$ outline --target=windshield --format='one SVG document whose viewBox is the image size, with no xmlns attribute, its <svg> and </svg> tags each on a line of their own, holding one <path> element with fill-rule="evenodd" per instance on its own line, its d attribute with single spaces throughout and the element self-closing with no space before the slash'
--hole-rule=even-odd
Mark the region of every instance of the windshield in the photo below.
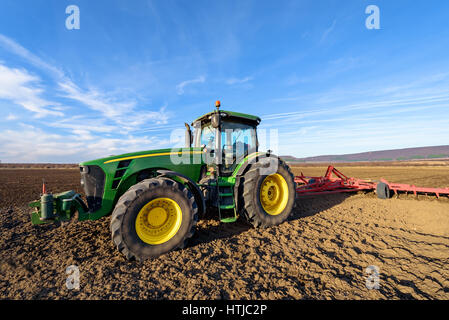
<svg viewBox="0 0 449 320">
<path fill-rule="evenodd" d="M 248 124 L 236 122 L 223 121 L 221 126 L 220 147 L 221 149 L 223 169 L 226 171 L 233 169 L 234 165 L 247 155 L 257 150 L 257 146 L 256 127 Z M 216 134 L 217 130 L 211 126 L 210 122 L 200 124 L 198 123 L 194 124 L 195 130 L 194 137 L 195 146 L 205 148 L 210 157 L 215 158 L 216 154 Z"/>
<path fill-rule="evenodd" d="M 209 150 L 214 150 L 215 148 L 215 130 L 210 124 L 206 126 L 203 126 L 201 134 L 200 145 L 201 146 L 205 145 L 204 146 Z"/>
<path fill-rule="evenodd" d="M 225 156 L 231 157 L 232 156 L 234 160 L 239 159 L 245 156 L 251 152 L 255 151 L 256 147 L 256 140 L 255 127 L 246 124 L 229 122 L 224 122 L 222 126 L 221 141 L 222 148 L 224 152 Z"/>
</svg>

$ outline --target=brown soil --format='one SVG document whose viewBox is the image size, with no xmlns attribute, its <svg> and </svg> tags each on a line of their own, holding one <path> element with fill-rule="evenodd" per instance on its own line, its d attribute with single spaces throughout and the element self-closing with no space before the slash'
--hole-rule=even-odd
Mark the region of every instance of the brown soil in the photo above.
<svg viewBox="0 0 449 320">
<path fill-rule="evenodd" d="M 78 170 L 69 169 L 25 170 L 3 169 L 0 176 L 0 299 L 214 299 L 391 299 L 449 299 L 449 201 L 422 197 L 417 200 L 405 196 L 398 199 L 380 200 L 373 194 L 339 194 L 298 199 L 292 219 L 278 226 L 266 229 L 253 229 L 242 221 L 232 224 L 222 224 L 212 218 L 200 222 L 196 234 L 186 249 L 172 252 L 142 264 L 126 261 L 115 249 L 110 238 L 108 216 L 97 221 L 71 222 L 64 226 L 32 226 L 29 220 L 27 202 L 39 196 L 42 178 L 46 178 L 48 188 L 53 192 L 74 189 L 80 191 Z M 345 174 L 363 178 L 376 178 L 380 175 L 393 182 L 418 183 L 430 186 L 449 186 L 449 171 L 436 168 L 423 168 L 413 172 L 396 168 L 352 168 L 340 168 Z M 80 290 L 66 289 L 66 268 L 71 265 L 79 266 L 80 273 Z M 366 268 L 373 265 L 380 270 L 379 289 L 368 290 L 366 286 L 367 277 Z M 295 174 L 301 170 L 307 175 L 322 175 L 326 168 L 294 168 Z"/>
<path fill-rule="evenodd" d="M 0 169 L 60 169 L 79 168 L 79 164 L 63 164 L 43 163 L 0 163 Z"/>
</svg>

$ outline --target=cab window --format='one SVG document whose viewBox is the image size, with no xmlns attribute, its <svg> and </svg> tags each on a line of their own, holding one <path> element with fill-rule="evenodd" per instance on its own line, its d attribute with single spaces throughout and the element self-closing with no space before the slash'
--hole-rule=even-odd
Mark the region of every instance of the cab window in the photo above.
<svg viewBox="0 0 449 320">
<path fill-rule="evenodd" d="M 256 130 L 253 126 L 241 123 L 223 122 L 222 126 L 221 143 L 224 159 L 225 168 L 233 168 L 233 165 L 249 154 L 256 151 L 257 142 L 256 137 Z"/>
<path fill-rule="evenodd" d="M 215 148 L 215 129 L 209 124 L 210 125 L 203 126 L 201 131 L 200 146 L 204 145 L 207 149 L 208 150 L 214 150 Z"/>
</svg>

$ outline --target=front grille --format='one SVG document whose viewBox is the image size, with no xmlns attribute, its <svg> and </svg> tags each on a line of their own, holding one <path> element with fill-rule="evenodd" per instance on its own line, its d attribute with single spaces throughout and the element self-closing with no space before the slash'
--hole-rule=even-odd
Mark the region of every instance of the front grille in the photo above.
<svg viewBox="0 0 449 320">
<path fill-rule="evenodd" d="M 90 213 L 93 212 L 101 208 L 104 189 L 105 175 L 102 169 L 98 166 L 90 165 L 92 166 L 80 166 L 81 178 L 81 185 L 83 186 L 85 193 Z"/>
</svg>

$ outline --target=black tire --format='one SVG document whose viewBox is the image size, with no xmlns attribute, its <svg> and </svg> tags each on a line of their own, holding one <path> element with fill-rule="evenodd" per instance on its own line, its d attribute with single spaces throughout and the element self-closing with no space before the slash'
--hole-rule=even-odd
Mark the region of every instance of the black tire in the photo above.
<svg viewBox="0 0 449 320">
<path fill-rule="evenodd" d="M 378 198 L 383 199 L 388 199 L 392 196 L 391 195 L 390 189 L 388 185 L 382 182 L 381 182 L 377 184 L 376 191 Z"/>
<path fill-rule="evenodd" d="M 199 218 L 202 219 L 206 217 L 211 209 L 215 207 L 217 207 L 217 201 L 218 195 L 216 186 L 212 185 L 211 184 L 212 179 L 209 177 L 203 177 L 199 182 L 199 184 L 204 185 L 200 187 L 200 189 L 205 200 L 205 207 L 208 209 L 205 209 L 203 214 Z"/>
<path fill-rule="evenodd" d="M 255 227 L 261 227 L 263 228 L 280 224 L 286 220 L 292 214 L 292 210 L 295 205 L 296 193 L 296 185 L 294 181 L 294 177 L 288 165 L 280 159 L 277 158 L 278 163 L 276 171 L 271 174 L 277 173 L 281 175 L 287 183 L 288 189 L 288 200 L 284 210 L 280 213 L 275 215 L 271 215 L 266 212 L 260 200 L 260 194 L 262 183 L 269 174 L 260 174 L 260 169 L 265 167 L 264 163 L 259 162 L 255 164 L 246 172 L 244 176 L 242 204 L 243 210 L 243 215 L 247 220 L 251 224 Z"/>
<path fill-rule="evenodd" d="M 149 258 L 155 258 L 172 250 L 179 248 L 184 248 L 189 238 L 193 236 L 198 218 L 198 208 L 193 195 L 185 186 L 175 181 L 168 178 L 154 178 L 147 179 L 133 186 L 121 196 L 116 205 L 112 214 L 110 226 L 113 241 L 119 251 L 129 260 L 134 258 L 139 261 L 143 261 Z M 136 231 L 135 222 L 139 211 L 150 201 L 160 197 L 172 199 L 178 204 L 182 212 L 182 221 L 178 231 L 172 238 L 163 243 L 155 245 L 148 244 L 141 240 Z"/>
</svg>

